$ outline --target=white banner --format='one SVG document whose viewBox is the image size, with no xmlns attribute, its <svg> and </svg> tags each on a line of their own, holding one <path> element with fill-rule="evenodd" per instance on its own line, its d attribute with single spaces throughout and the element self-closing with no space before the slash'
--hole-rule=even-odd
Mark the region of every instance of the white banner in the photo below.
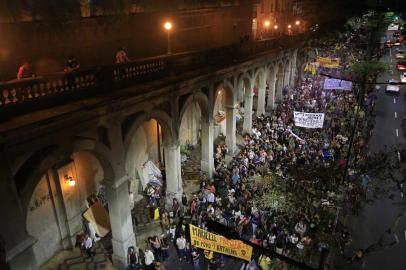
<svg viewBox="0 0 406 270">
<path fill-rule="evenodd" d="M 344 80 L 336 79 L 325 79 L 324 84 L 324 89 L 327 90 L 338 90 L 351 91 L 352 89 L 352 83 L 353 82 Z"/>
<path fill-rule="evenodd" d="M 323 128 L 324 118 L 324 113 L 314 113 L 296 112 L 295 110 L 294 115 L 295 126 L 307 128 Z"/>
<path fill-rule="evenodd" d="M 399 29 L 399 25 L 391 25 L 388 27 L 388 31 L 398 31 Z"/>
</svg>

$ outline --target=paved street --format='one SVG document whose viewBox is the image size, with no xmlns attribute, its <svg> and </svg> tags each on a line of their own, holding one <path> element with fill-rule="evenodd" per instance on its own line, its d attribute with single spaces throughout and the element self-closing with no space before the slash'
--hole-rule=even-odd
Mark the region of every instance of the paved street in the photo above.
<svg viewBox="0 0 406 270">
<path fill-rule="evenodd" d="M 398 206 L 392 204 L 399 201 L 400 195 L 393 182 L 388 181 L 383 188 L 388 189 L 392 187 L 394 197 L 389 198 L 390 194 L 388 194 L 383 198 L 366 205 L 360 215 L 350 221 L 351 226 L 354 231 L 353 240 L 353 248 L 366 248 L 378 242 L 379 238 L 384 235 L 385 231 L 395 222 L 397 216 L 403 210 Z M 384 145 L 393 146 L 402 143 L 406 143 L 405 139 L 402 134 L 401 124 L 401 120 L 406 117 L 406 103 L 403 98 L 406 92 L 406 85 L 401 85 L 400 96 L 389 95 L 384 92 L 386 85 L 381 85 L 377 93 L 378 98 L 376 106 L 376 123 L 370 143 L 369 150 L 375 152 L 383 149 Z M 375 251 L 370 253 L 366 256 L 366 263 L 364 269 L 377 270 L 389 269 L 392 270 L 402 270 L 406 269 L 406 216 L 399 220 L 399 225 L 396 230 L 396 236 L 387 234 L 384 237 L 384 243 L 392 243 L 397 240 L 394 237 L 398 237 L 399 243 L 392 246 L 386 245 L 385 249 L 379 248 Z M 396 61 L 394 57 L 394 47 L 381 59 L 391 65 L 391 70 L 377 78 L 379 82 L 386 81 L 392 78 L 399 80 L 399 72 L 395 69 Z"/>
</svg>

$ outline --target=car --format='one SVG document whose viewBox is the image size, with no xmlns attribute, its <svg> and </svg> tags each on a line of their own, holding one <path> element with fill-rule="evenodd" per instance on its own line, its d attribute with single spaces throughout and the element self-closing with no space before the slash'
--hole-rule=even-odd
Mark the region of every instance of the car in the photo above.
<svg viewBox="0 0 406 270">
<path fill-rule="evenodd" d="M 406 72 L 402 72 L 404 73 L 401 73 L 400 77 L 400 81 L 403 83 L 406 83 Z"/>
<path fill-rule="evenodd" d="M 389 80 L 385 91 L 388 93 L 399 93 L 400 88 L 399 85 L 399 81 L 392 79 L 390 80 Z"/>
<path fill-rule="evenodd" d="M 395 58 L 398 59 L 404 59 L 405 57 L 405 51 L 398 49 L 397 49 L 395 54 Z"/>
<path fill-rule="evenodd" d="M 397 62 L 396 67 L 398 70 L 406 70 L 406 62 Z"/>
</svg>

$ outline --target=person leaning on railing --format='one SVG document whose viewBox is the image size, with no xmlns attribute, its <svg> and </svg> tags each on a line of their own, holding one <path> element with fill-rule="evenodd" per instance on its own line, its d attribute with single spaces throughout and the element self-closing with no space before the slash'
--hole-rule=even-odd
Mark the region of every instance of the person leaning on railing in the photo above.
<svg viewBox="0 0 406 270">
<path fill-rule="evenodd" d="M 66 68 L 63 70 L 67 73 L 75 72 L 79 70 L 80 66 L 80 64 L 78 60 L 77 60 L 75 56 L 71 55 L 72 56 L 69 56 L 67 61 L 66 64 Z"/>
<path fill-rule="evenodd" d="M 19 67 L 17 75 L 17 79 L 22 79 L 32 77 L 33 75 L 31 71 L 30 66 L 28 62 L 29 61 L 24 61 L 24 63 Z"/>
</svg>

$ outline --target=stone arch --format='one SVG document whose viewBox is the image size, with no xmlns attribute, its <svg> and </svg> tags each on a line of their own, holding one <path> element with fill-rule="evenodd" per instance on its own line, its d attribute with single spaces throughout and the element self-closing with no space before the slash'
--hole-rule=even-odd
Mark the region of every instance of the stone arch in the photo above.
<svg viewBox="0 0 406 270">
<path fill-rule="evenodd" d="M 72 154 L 76 152 L 89 152 L 98 160 L 102 167 L 104 172 L 105 178 L 110 180 L 114 180 L 114 172 L 107 155 L 99 152 L 97 150 L 102 148 L 99 143 L 95 142 L 87 145 L 78 145 L 74 148 L 65 146 L 50 145 L 39 150 L 32 154 L 21 167 L 14 177 L 18 193 L 21 199 L 22 208 L 25 216 L 27 212 L 29 203 L 35 188 L 43 175 L 52 167 L 71 158 Z"/>
<path fill-rule="evenodd" d="M 153 110 L 148 112 L 145 112 L 136 118 L 132 123 L 128 131 L 124 136 L 124 149 L 128 149 L 132 138 L 137 130 L 144 122 L 154 119 L 161 125 L 164 137 L 166 143 L 176 143 L 176 137 L 173 130 L 172 125 L 173 122 L 171 118 L 165 111 L 159 110 Z M 127 152 L 126 154 L 126 160 L 127 158 Z"/>
<path fill-rule="evenodd" d="M 98 152 L 97 149 L 103 148 L 97 141 L 86 145 L 82 144 L 75 147 L 71 144 L 57 145 L 49 145 L 33 153 L 21 167 L 14 177 L 20 200 L 25 231 L 38 239 L 34 253 L 38 264 L 42 264 L 59 250 L 68 248 L 73 245 L 72 238 L 76 233 L 83 230 L 83 222 L 73 217 L 79 216 L 89 195 L 96 192 L 96 183 L 89 184 L 87 176 L 88 166 L 75 166 L 82 163 L 76 159 L 85 153 L 98 164 L 99 171 L 99 181 L 106 179 L 114 180 L 114 172 L 107 155 Z M 64 179 L 62 175 L 69 175 L 76 180 L 73 190 Z M 42 227 L 46 224 L 52 232 L 52 240 L 44 236 Z M 72 220 L 67 228 L 63 220 L 67 222 L 68 218 Z M 78 173 L 76 168 L 83 169 L 84 174 Z"/>
<path fill-rule="evenodd" d="M 277 62 L 273 62 L 268 65 L 267 66 L 266 73 L 268 85 L 269 90 L 268 88 L 267 105 L 267 109 L 270 110 L 274 109 L 275 103 L 276 82 L 276 78 L 278 70 Z"/>
<path fill-rule="evenodd" d="M 253 86 L 256 90 L 257 93 L 256 98 L 257 100 L 254 99 L 254 104 L 256 104 L 256 112 L 258 116 L 263 114 L 265 113 L 265 109 L 266 101 L 265 103 L 266 93 L 266 75 L 265 70 L 262 66 L 261 68 L 258 68 L 253 77 Z"/>
<path fill-rule="evenodd" d="M 213 106 L 211 107 L 214 109 L 214 105 L 221 90 L 224 90 L 226 99 L 225 100 L 227 106 L 229 106 L 234 105 L 236 97 L 235 98 L 234 90 L 235 90 L 233 85 L 232 84 L 232 83 L 227 80 L 225 80 L 215 85 L 214 90 Z M 210 113 L 214 114 L 214 110 Z"/>
<path fill-rule="evenodd" d="M 245 73 L 240 74 L 238 81 L 238 91 L 237 98 L 239 103 L 243 102 L 245 97 L 244 98 L 246 89 L 252 90 L 252 84 L 251 86 L 252 79 L 248 73 L 247 72 L 243 72 Z"/>
<path fill-rule="evenodd" d="M 209 100 L 207 96 L 202 92 L 199 91 L 188 96 L 187 98 L 183 104 L 180 110 L 179 116 L 180 122 L 182 121 L 183 117 L 184 114 L 189 105 L 193 104 L 195 101 L 199 106 L 202 114 L 202 118 L 204 121 L 208 121 L 209 117 Z M 178 129 L 179 127 L 181 123 L 179 123 Z"/>
<path fill-rule="evenodd" d="M 225 80 L 214 87 L 215 93 L 214 92 L 213 109 L 212 114 L 215 119 L 214 114 L 218 112 L 220 108 L 225 109 L 225 117 L 226 121 L 223 120 L 216 124 L 214 132 L 216 138 L 220 131 L 225 129 L 226 137 L 226 143 L 228 146 L 230 156 L 233 155 L 236 148 L 236 122 L 237 108 L 235 102 L 236 102 L 236 98 L 234 86 L 227 80 Z M 225 96 L 224 101 L 224 105 L 223 102 L 219 102 L 218 100 L 220 93 L 222 96 L 223 90 Z"/>
</svg>

